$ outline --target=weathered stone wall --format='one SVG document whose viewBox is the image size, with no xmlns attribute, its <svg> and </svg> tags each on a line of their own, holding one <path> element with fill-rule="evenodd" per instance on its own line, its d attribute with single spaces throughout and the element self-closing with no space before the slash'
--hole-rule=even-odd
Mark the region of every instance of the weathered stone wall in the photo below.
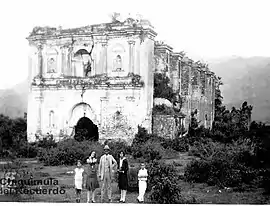
<svg viewBox="0 0 270 206">
<path fill-rule="evenodd" d="M 190 124 L 190 117 L 191 111 L 193 112 L 197 109 L 197 113 L 196 117 L 200 124 L 206 126 L 204 127 L 210 128 L 213 120 L 214 114 L 214 95 L 215 90 L 213 88 L 213 84 L 210 79 L 213 78 L 213 73 L 209 72 L 208 68 L 201 64 L 200 63 L 188 62 L 187 58 L 182 61 L 182 73 L 181 92 L 182 96 L 186 96 L 182 111 L 186 115 L 185 122 Z M 189 72 L 187 72 L 187 68 L 189 68 Z"/>
<path fill-rule="evenodd" d="M 174 117 L 175 116 L 170 115 L 153 115 L 153 133 L 158 135 L 158 136 L 171 139 L 175 138 L 175 133 L 176 135 L 177 129 L 176 121 Z"/>
<path fill-rule="evenodd" d="M 190 67 L 185 63 L 183 63 L 181 80 L 181 95 L 185 96 L 188 95 L 189 95 L 190 79 Z"/>
<path fill-rule="evenodd" d="M 74 127 L 80 118 L 84 116 L 84 114 L 98 126 L 99 130 L 100 139 L 109 138 L 109 139 L 120 138 L 128 140 L 134 137 L 134 135 L 137 131 L 137 126 L 142 124 L 145 118 L 146 108 L 143 102 L 139 101 L 143 94 L 143 89 L 131 89 L 115 90 L 89 90 L 85 91 L 83 103 L 81 99 L 81 90 L 60 90 L 42 91 L 42 102 L 40 105 L 40 99 L 34 99 L 40 96 L 39 91 L 33 91 L 30 96 L 31 96 L 28 113 L 28 120 L 31 122 L 40 122 L 40 124 L 28 124 L 28 135 L 31 140 L 34 141 L 34 135 L 39 127 L 43 135 L 48 132 L 58 136 L 61 132 L 70 136 Z M 50 113 L 53 112 L 53 118 L 50 120 Z M 120 114 L 116 116 L 118 110 Z M 139 113 L 136 111 L 142 111 Z"/>
<path fill-rule="evenodd" d="M 151 114 L 153 105 L 153 72 L 154 38 L 156 34 L 150 24 L 145 21 L 133 23 L 129 20 L 123 23 L 106 24 L 96 25 L 73 29 L 64 30 L 53 28 L 35 28 L 28 38 L 30 46 L 29 59 L 29 79 L 30 91 L 28 105 L 28 125 L 27 132 L 29 141 L 35 141 L 35 133 L 45 135 L 48 131 L 56 136 L 62 134 L 71 135 L 73 130 L 79 119 L 85 115 L 98 126 L 100 139 L 109 139 L 120 138 L 130 141 L 137 131 L 137 125 L 144 126 L 149 132 L 153 131 Z M 86 75 L 86 69 L 90 68 L 91 64 L 91 71 Z"/>
</svg>

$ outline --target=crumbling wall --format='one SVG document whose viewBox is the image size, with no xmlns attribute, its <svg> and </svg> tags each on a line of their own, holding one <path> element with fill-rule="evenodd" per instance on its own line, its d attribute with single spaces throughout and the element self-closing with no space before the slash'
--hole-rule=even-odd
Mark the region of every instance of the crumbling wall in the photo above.
<svg viewBox="0 0 270 206">
<path fill-rule="evenodd" d="M 187 64 L 183 64 L 181 75 L 181 95 L 185 96 L 188 95 L 189 95 L 189 87 L 190 81 L 189 83 L 190 77 L 190 71 L 189 71 L 190 69 L 188 65 Z"/>
<path fill-rule="evenodd" d="M 153 134 L 155 134 L 161 137 L 166 138 L 172 139 L 176 137 L 175 136 L 177 132 L 177 124 L 176 120 L 173 115 L 153 115 Z"/>
</svg>

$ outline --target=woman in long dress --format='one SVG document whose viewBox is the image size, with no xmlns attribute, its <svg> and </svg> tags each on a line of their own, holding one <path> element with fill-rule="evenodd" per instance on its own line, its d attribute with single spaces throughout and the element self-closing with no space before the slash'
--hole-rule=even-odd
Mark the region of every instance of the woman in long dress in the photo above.
<svg viewBox="0 0 270 206">
<path fill-rule="evenodd" d="M 128 186 L 128 171 L 129 167 L 128 166 L 128 162 L 123 151 L 121 151 L 120 154 L 119 167 L 118 172 L 119 176 L 118 181 L 118 185 L 121 192 L 121 195 L 120 202 L 125 203 L 126 194 Z"/>
<path fill-rule="evenodd" d="M 91 152 L 90 156 L 87 160 L 88 165 L 87 172 L 86 182 L 87 196 L 87 200 L 88 204 L 90 201 L 90 197 L 92 192 L 92 203 L 96 202 L 95 201 L 95 192 L 99 185 L 97 178 L 97 170 L 98 166 L 96 156 L 96 154 L 94 150 L 93 152 Z"/>
</svg>

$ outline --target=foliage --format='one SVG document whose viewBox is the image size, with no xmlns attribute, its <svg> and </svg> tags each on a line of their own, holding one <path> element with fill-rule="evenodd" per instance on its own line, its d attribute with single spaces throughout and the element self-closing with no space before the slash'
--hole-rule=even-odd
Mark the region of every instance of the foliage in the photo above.
<svg viewBox="0 0 270 206">
<path fill-rule="evenodd" d="M 164 154 L 164 150 L 160 143 L 156 141 L 154 141 L 148 140 L 147 142 L 140 146 L 137 146 L 133 148 L 133 156 L 136 160 L 138 158 L 142 158 L 147 162 L 151 162 L 155 160 L 158 160 L 162 158 L 162 154 Z"/>
<path fill-rule="evenodd" d="M 155 73 L 154 76 L 154 98 L 164 98 L 172 102 L 174 101 L 171 101 L 175 99 L 175 94 L 169 84 L 170 80 L 166 75 L 165 73 Z"/>
<path fill-rule="evenodd" d="M 148 134 L 147 130 L 144 128 L 140 126 L 138 126 L 138 130 L 137 135 L 136 133 L 134 140 L 133 138 L 132 146 L 135 147 L 139 145 L 142 145 L 151 138 L 150 137 Z"/>
<path fill-rule="evenodd" d="M 124 152 L 126 155 L 131 154 L 132 154 L 132 148 L 129 146 L 128 146 L 126 142 L 119 140 L 112 140 L 114 141 L 105 142 L 104 146 L 106 143 L 110 148 L 110 154 L 113 155 L 116 160 L 118 160 L 120 157 L 119 158 L 120 152 Z"/>
<path fill-rule="evenodd" d="M 187 152 L 189 149 L 188 141 L 187 138 L 183 137 L 177 137 L 173 139 L 166 139 L 162 142 L 162 146 L 166 149 L 170 149 L 169 148 L 179 152 Z"/>
<path fill-rule="evenodd" d="M 209 138 L 206 142 L 198 142 L 191 148 L 192 154 L 200 157 L 200 160 L 196 160 L 187 165 L 185 169 L 185 179 L 190 182 L 208 183 L 210 185 L 217 185 L 221 187 L 233 187 L 240 188 L 243 183 L 249 184 L 255 179 L 256 175 L 256 171 L 250 167 L 250 158 L 252 155 L 252 145 L 245 141 L 239 142 L 235 142 L 232 144 L 226 145 L 222 143 L 214 142 Z"/>
<path fill-rule="evenodd" d="M 251 117 L 253 107 L 246 102 L 247 101 L 243 102 L 242 106 L 238 109 L 234 107 L 233 106 L 231 110 L 226 109 L 226 107 L 222 105 L 222 102 L 223 98 L 220 91 L 219 87 L 223 84 L 220 77 L 217 78 L 218 82 L 215 91 L 215 114 L 214 121 L 212 125 L 212 137 L 214 140 L 226 143 L 229 143 L 240 138 L 241 138 L 245 137 L 249 129 L 249 125 Z"/>
<path fill-rule="evenodd" d="M 183 198 L 181 194 L 181 189 L 179 185 L 178 186 L 179 177 L 178 172 L 172 164 L 164 164 L 164 162 L 160 162 L 156 161 L 149 165 L 149 186 L 151 189 L 150 198 L 153 203 L 166 204 L 174 204 L 182 202 L 183 204 Z"/>
<path fill-rule="evenodd" d="M 45 165 L 57 166 L 58 165 L 73 165 L 75 164 L 77 160 L 81 160 L 84 163 L 89 156 L 91 152 L 91 151 L 95 151 L 98 157 L 102 156 L 103 150 L 103 146 L 100 144 L 96 142 L 85 141 L 79 142 L 73 139 L 69 139 L 60 142 L 56 145 L 58 146 L 48 149 L 43 149 L 39 152 L 38 156 L 40 161 L 44 162 Z"/>
<path fill-rule="evenodd" d="M 86 140 L 88 136 L 88 130 L 86 129 L 79 129 L 76 131 L 76 135 L 74 137 L 75 140 L 81 142 Z"/>
<path fill-rule="evenodd" d="M 36 142 L 36 146 L 42 148 L 47 148 L 56 147 L 57 145 L 56 141 L 54 140 L 53 135 L 49 134 L 47 134 L 47 135 L 38 141 Z"/>
<path fill-rule="evenodd" d="M 25 142 L 23 142 L 20 146 L 20 147 L 16 152 L 16 157 L 19 158 L 36 158 L 39 152 L 39 148 L 35 145 L 37 144 L 32 144 Z"/>
<path fill-rule="evenodd" d="M 27 127 L 26 118 L 18 118 L 12 119 L 6 116 L 1 114 L 0 117 L 0 156 L 3 157 L 12 157 L 16 156 L 16 153 L 20 150 L 21 146 L 25 144 L 26 141 L 27 143 L 27 135 L 26 131 Z"/>
<path fill-rule="evenodd" d="M 156 105 L 153 107 L 152 114 L 155 115 L 174 115 L 175 113 L 174 109 L 165 105 L 166 104 L 161 104 L 163 105 Z"/>
</svg>

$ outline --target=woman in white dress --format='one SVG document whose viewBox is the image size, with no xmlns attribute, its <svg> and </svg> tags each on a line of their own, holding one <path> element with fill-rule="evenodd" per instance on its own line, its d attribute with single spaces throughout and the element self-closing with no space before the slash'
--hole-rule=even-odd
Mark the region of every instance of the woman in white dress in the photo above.
<svg viewBox="0 0 270 206">
<path fill-rule="evenodd" d="M 74 181 L 76 193 L 76 202 L 79 203 L 81 198 L 81 193 L 83 185 L 83 181 L 84 169 L 83 170 L 82 166 L 80 159 L 77 163 L 77 166 L 74 170 Z"/>
</svg>

